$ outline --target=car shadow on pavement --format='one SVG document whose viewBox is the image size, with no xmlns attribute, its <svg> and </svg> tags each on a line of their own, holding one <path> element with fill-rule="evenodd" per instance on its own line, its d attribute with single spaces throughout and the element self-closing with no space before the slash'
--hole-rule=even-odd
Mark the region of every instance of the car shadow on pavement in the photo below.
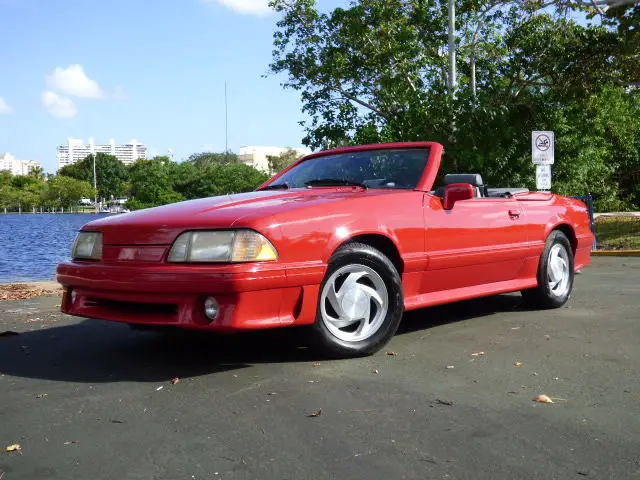
<svg viewBox="0 0 640 480">
<path fill-rule="evenodd" d="M 0 373 L 10 376 L 85 383 L 136 382 L 157 382 L 176 377 L 187 378 L 245 368 L 258 363 L 279 363 L 311 362 L 324 359 L 309 347 L 299 329 L 280 329 L 231 335 L 215 335 L 204 332 L 186 332 L 170 335 L 133 331 L 126 325 L 96 320 L 86 320 L 78 323 L 25 332 L 15 336 L 0 338 Z M 500 295 L 491 297 L 407 312 L 399 330 L 400 335 L 492 314 L 521 308 L 520 296 Z"/>
<path fill-rule="evenodd" d="M 519 294 L 502 294 L 493 296 L 480 298 L 406 312 L 397 334 L 402 334 L 468 320 L 485 316 L 512 311 L 525 311 L 529 309 Z"/>
</svg>

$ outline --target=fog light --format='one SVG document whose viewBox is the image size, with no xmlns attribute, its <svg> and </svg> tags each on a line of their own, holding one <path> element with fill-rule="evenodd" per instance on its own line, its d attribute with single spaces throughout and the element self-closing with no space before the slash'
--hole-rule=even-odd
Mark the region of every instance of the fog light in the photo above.
<svg viewBox="0 0 640 480">
<path fill-rule="evenodd" d="M 204 303 L 205 313 L 208 319 L 212 321 L 216 320 L 219 315 L 220 308 L 219 304 L 215 298 L 211 297 L 207 297 Z"/>
<path fill-rule="evenodd" d="M 70 297 L 72 305 L 73 303 L 74 305 L 77 297 L 77 294 L 75 290 L 71 290 Z"/>
</svg>

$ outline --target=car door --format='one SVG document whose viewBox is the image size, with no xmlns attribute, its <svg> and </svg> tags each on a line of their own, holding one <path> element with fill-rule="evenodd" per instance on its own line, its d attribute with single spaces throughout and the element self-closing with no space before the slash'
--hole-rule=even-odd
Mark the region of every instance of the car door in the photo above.
<svg viewBox="0 0 640 480">
<path fill-rule="evenodd" d="M 522 269 L 527 248 L 527 229 L 523 218 L 524 212 L 517 200 L 510 198 L 491 198 L 483 197 L 457 201 L 451 210 L 444 210 L 442 199 L 430 194 L 425 194 L 424 202 L 425 230 L 425 243 L 428 261 L 423 281 L 423 293 L 469 287 L 484 284 L 507 281 L 516 278 Z"/>
</svg>

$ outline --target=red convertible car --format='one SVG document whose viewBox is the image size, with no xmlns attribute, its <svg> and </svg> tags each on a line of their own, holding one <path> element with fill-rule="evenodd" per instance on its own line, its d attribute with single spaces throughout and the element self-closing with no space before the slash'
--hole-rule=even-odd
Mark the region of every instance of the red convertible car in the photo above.
<svg viewBox="0 0 640 480">
<path fill-rule="evenodd" d="M 436 142 L 416 142 L 357 146 L 309 154 L 253 192 L 188 201 L 96 220 L 85 225 L 76 237 L 71 261 L 58 265 L 57 279 L 64 287 L 62 311 L 72 315 L 130 323 L 134 326 L 166 326 L 219 331 L 232 331 L 306 325 L 317 347 L 334 356 L 368 355 L 380 349 L 395 334 L 404 311 L 499 293 L 521 291 L 526 300 L 542 308 L 562 307 L 571 294 L 575 271 L 590 263 L 590 252 L 594 239 L 586 206 L 577 200 L 547 193 L 515 188 L 487 188 L 478 174 L 446 174 L 443 185 L 434 189 L 444 147 Z"/>
</svg>

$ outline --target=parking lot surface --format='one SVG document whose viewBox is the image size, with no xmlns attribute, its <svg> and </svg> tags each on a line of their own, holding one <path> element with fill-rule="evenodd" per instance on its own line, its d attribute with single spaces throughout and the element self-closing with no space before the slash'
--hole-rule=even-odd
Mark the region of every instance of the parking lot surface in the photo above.
<svg viewBox="0 0 640 480">
<path fill-rule="evenodd" d="M 577 278 L 572 298 L 563 309 L 537 312 L 522 306 L 520 294 L 503 295 L 406 313 L 400 332 L 382 352 L 368 358 L 332 361 L 314 355 L 297 331 L 276 331 L 237 336 L 182 335 L 171 337 L 130 331 L 126 325 L 67 317 L 57 312 L 58 297 L 0 303 L 0 479 L 30 479 L 364 479 L 640 479 L 640 258 L 596 258 Z M 540 393 L 551 397 L 553 405 L 532 401 Z M 5 452 L 6 446 L 20 444 L 21 451 Z"/>
</svg>

